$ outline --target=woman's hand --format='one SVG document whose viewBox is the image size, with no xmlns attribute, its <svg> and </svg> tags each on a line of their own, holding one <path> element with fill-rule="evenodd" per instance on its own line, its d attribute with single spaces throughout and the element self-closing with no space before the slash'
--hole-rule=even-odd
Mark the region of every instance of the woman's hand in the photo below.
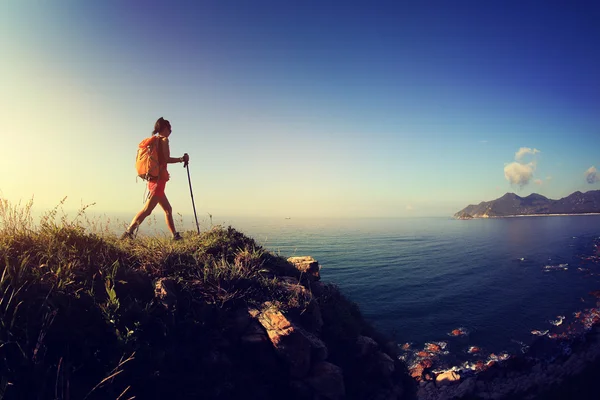
<svg viewBox="0 0 600 400">
<path fill-rule="evenodd" d="M 189 161 L 189 155 L 186 153 L 185 152 L 183 158 L 182 156 L 182 160 L 184 163 L 188 163 Z"/>
</svg>

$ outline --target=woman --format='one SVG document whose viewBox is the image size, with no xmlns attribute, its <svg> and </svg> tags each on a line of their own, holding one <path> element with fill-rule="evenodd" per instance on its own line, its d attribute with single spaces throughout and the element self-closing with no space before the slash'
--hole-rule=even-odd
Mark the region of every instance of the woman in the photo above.
<svg viewBox="0 0 600 400">
<path fill-rule="evenodd" d="M 168 139 L 172 131 L 170 122 L 161 117 L 156 122 L 152 135 L 158 134 L 159 145 L 158 157 L 160 166 L 158 179 L 148 182 L 149 197 L 144 206 L 133 219 L 130 225 L 120 238 L 123 239 L 134 239 L 134 233 L 146 217 L 150 215 L 157 204 L 160 204 L 165 213 L 166 222 L 169 230 L 173 236 L 173 240 L 178 240 L 183 239 L 175 229 L 172 212 L 172 208 L 165 194 L 165 189 L 166 183 L 169 179 L 169 174 L 167 168 L 167 164 L 185 162 L 189 162 L 189 157 L 186 152 L 183 157 L 177 158 L 170 157 L 169 143 Z"/>
</svg>

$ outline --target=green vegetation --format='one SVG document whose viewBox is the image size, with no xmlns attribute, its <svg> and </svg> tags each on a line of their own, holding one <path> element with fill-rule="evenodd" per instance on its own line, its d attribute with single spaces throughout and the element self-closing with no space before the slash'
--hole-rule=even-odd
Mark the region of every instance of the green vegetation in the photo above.
<svg viewBox="0 0 600 400">
<path fill-rule="evenodd" d="M 5 200 L 0 200 L 0 398 L 129 398 L 135 393 L 159 394 L 164 382 L 192 395 L 191 386 L 203 392 L 224 378 L 216 375 L 218 370 L 200 370 L 203 362 L 194 362 L 190 357 L 211 356 L 216 347 L 213 338 L 222 336 L 218 331 L 224 329 L 226 313 L 239 305 L 258 306 L 267 299 L 285 310 L 295 309 L 300 312 L 307 304 L 301 293 L 283 290 L 278 277 L 278 268 L 290 268 L 285 259 L 265 251 L 251 239 L 231 228 L 217 226 L 202 234 L 184 233 L 185 240 L 178 242 L 152 237 L 144 237 L 131 241 L 121 241 L 113 234 L 85 218 L 85 207 L 71 220 L 64 216 L 58 217 L 60 205 L 46 214 L 35 225 L 31 213 L 31 204 L 13 206 Z M 155 299 L 153 281 L 167 277 L 177 289 L 177 310 L 170 310 L 166 299 L 163 305 Z"/>
</svg>

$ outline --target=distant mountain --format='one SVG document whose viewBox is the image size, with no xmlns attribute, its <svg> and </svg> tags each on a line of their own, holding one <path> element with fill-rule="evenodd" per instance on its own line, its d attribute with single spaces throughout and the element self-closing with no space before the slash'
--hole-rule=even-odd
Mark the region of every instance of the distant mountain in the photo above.
<svg viewBox="0 0 600 400">
<path fill-rule="evenodd" d="M 594 190 L 583 193 L 579 191 L 575 192 L 568 196 L 559 200 L 553 200 L 535 193 L 525 197 L 521 197 L 513 193 L 507 193 L 503 196 L 495 200 L 481 203 L 477 205 L 470 205 L 455 214 L 453 218 L 460 219 L 483 218 L 492 218 L 527 215 L 575 214 L 600 213 L 600 190 Z"/>
</svg>

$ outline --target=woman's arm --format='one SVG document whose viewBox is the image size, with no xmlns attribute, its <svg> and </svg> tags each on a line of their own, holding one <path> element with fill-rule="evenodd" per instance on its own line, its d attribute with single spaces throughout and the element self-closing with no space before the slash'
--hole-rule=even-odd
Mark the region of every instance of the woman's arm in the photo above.
<svg viewBox="0 0 600 400">
<path fill-rule="evenodd" d="M 162 139 L 162 144 L 161 142 L 162 148 L 162 153 L 164 157 L 166 163 L 178 163 L 183 162 L 185 161 L 185 157 L 180 157 L 176 158 L 170 157 L 170 151 L 168 139 L 164 138 L 166 139 Z"/>
</svg>

